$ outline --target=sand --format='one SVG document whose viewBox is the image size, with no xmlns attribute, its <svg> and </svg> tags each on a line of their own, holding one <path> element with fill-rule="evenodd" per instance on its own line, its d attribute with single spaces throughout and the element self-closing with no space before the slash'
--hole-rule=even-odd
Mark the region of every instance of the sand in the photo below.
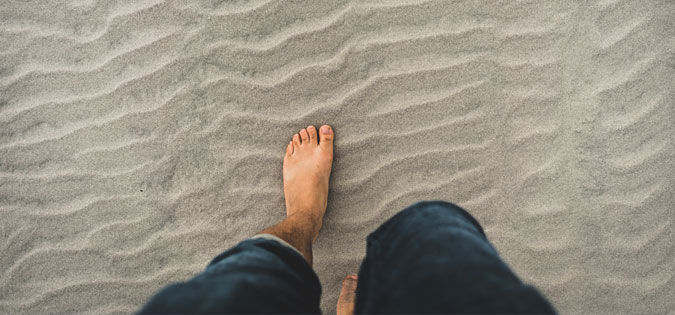
<svg viewBox="0 0 675 315">
<path fill-rule="evenodd" d="M 315 247 L 315 267 L 323 286 L 322 309 L 332 314 L 343 275 L 357 271 L 365 250 L 365 236 L 397 211 L 420 199 L 444 199 L 465 207 L 484 225 L 487 235 L 519 277 L 537 286 L 563 314 L 672 313 L 675 309 L 675 51 L 675 1 L 416 1 L 243 1 L 7 1 L 0 6 L 0 228 L 1 239 L 0 313 L 132 313 L 156 290 L 169 283 L 186 279 L 203 269 L 213 256 L 281 219 L 284 214 L 281 171 L 283 151 L 291 135 L 309 124 L 332 123 L 337 134 L 334 166 L 325 225 Z"/>
</svg>

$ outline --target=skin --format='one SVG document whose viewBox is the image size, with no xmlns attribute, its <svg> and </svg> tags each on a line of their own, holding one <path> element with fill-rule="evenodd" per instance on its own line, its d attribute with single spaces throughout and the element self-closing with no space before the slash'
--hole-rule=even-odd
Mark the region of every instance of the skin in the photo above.
<svg viewBox="0 0 675 315">
<path fill-rule="evenodd" d="M 286 210 L 286 218 L 279 223 L 260 232 L 259 234 L 272 234 L 284 240 L 300 251 L 311 267 L 313 261 L 312 252 L 312 244 L 316 239 L 322 226 L 327 203 L 329 180 L 332 165 L 334 132 L 330 126 L 324 125 L 317 130 L 313 125 L 301 130 L 293 136 L 286 148 L 283 165 L 283 179 Z M 357 275 L 349 275 L 344 278 L 342 290 L 338 300 L 337 309 L 337 314 L 353 314 L 355 293 L 357 284 Z"/>
</svg>

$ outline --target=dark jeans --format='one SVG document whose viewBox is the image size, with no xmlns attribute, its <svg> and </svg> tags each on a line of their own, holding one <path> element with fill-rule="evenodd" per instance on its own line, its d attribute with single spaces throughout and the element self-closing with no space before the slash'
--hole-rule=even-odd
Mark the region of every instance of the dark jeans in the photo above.
<svg viewBox="0 0 675 315">
<path fill-rule="evenodd" d="M 471 215 L 458 206 L 444 202 L 420 202 L 405 209 L 387 221 L 367 238 L 367 254 L 360 268 L 355 308 L 355 313 L 554 313 L 552 306 L 535 288 L 522 283 L 501 259 L 486 238 L 480 225 Z M 205 271 L 187 282 L 175 284 L 163 289 L 144 306 L 140 313 L 319 313 L 321 287 L 316 275 L 300 254 L 276 241 L 263 239 L 254 239 L 244 241 L 215 258 Z"/>
</svg>

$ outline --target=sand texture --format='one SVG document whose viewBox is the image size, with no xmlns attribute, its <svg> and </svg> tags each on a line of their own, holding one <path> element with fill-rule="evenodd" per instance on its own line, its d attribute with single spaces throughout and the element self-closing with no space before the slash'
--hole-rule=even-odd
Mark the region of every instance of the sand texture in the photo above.
<svg viewBox="0 0 675 315">
<path fill-rule="evenodd" d="M 0 5 L 0 264 L 0 313 L 132 313 L 155 291 L 168 283 L 186 279 L 203 269 L 213 256 L 284 217 L 281 166 L 284 149 L 292 134 L 308 124 L 333 124 L 337 138 L 326 224 L 315 246 L 315 268 L 323 284 L 322 309 L 332 314 L 343 275 L 357 271 L 365 250 L 365 236 L 403 207 L 424 198 L 454 201 L 476 216 L 503 257 L 524 280 L 537 285 L 563 314 L 674 313 L 675 307 L 675 0 L 529 1 L 396 1 L 156 0 L 6 1 Z"/>
</svg>

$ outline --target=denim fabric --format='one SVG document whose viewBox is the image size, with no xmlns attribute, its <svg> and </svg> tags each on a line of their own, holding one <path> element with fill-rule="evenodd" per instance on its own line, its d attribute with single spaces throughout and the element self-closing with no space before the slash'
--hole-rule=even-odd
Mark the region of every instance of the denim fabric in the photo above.
<svg viewBox="0 0 675 315">
<path fill-rule="evenodd" d="M 269 314 L 294 313 L 315 314 L 321 312 L 319 308 L 321 289 L 318 277 L 300 254 L 296 251 L 276 241 L 264 238 L 253 238 L 242 242 L 213 259 L 205 271 L 188 281 L 171 285 L 163 289 L 148 302 L 139 313 L 144 314 L 238 314 L 261 313 Z"/>
<path fill-rule="evenodd" d="M 359 272 L 359 279 L 354 313 L 554 313 L 552 306 L 536 289 L 522 283 L 519 279 L 500 258 L 497 252 L 487 240 L 481 226 L 471 215 L 461 208 L 449 203 L 436 201 L 415 203 L 392 218 L 367 237 L 367 253 Z"/>
<path fill-rule="evenodd" d="M 552 306 L 534 287 L 523 284 L 500 258 L 497 252 L 488 241 L 479 223 L 466 211 L 450 203 L 435 201 L 414 204 L 397 214 L 368 236 L 366 256 L 360 268 L 355 309 L 355 313 L 554 313 Z M 162 290 L 144 306 L 140 313 L 319 313 L 321 288 L 316 275 L 298 252 L 276 241 L 263 238 L 257 238 L 244 241 L 215 258 L 203 273 L 186 282 L 172 285 Z"/>
</svg>

